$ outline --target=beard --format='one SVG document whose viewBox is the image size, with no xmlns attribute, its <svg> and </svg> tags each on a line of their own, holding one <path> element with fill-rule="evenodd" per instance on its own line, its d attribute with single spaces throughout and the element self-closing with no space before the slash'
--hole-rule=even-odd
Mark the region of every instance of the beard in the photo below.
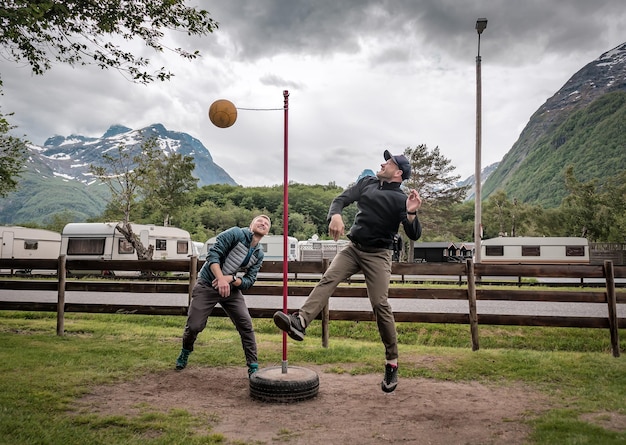
<svg viewBox="0 0 626 445">
<path fill-rule="evenodd" d="M 380 171 L 376 173 L 376 176 L 379 180 L 384 181 L 388 181 L 392 179 L 392 175 L 391 175 L 383 170 L 380 170 Z"/>
</svg>

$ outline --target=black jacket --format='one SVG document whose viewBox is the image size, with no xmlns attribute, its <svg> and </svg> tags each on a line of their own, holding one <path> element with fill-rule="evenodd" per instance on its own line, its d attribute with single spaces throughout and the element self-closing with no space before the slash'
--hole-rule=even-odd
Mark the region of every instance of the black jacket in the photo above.
<svg viewBox="0 0 626 445">
<path fill-rule="evenodd" d="M 331 202 L 328 216 L 328 220 L 335 214 L 341 214 L 343 209 L 353 202 L 357 202 L 357 211 L 354 222 L 347 236 L 351 241 L 366 246 L 393 249 L 394 237 L 397 233 L 401 222 L 407 235 L 411 240 L 417 240 L 421 235 L 421 225 L 417 217 L 411 222 L 407 221 L 406 204 L 407 195 L 401 190 L 399 182 L 381 182 L 377 177 L 369 176 L 361 179 L 353 186 L 348 188 Z"/>
</svg>

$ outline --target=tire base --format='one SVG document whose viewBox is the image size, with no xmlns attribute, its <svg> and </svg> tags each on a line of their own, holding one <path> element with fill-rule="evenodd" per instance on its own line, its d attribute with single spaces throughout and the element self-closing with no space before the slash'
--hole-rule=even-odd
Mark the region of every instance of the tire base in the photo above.
<svg viewBox="0 0 626 445">
<path fill-rule="evenodd" d="M 259 370 L 250 377 L 250 396 L 254 399 L 265 402 L 284 403 L 292 403 L 307 400 L 317 396 L 319 388 L 319 376 L 314 371 L 300 367 L 288 367 L 286 373 L 282 373 L 282 367 L 270 367 Z"/>
</svg>

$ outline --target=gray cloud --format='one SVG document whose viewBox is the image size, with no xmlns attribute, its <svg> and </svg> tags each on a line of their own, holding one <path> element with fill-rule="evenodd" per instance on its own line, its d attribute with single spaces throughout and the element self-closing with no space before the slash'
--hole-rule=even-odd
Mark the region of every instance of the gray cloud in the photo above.
<svg viewBox="0 0 626 445">
<path fill-rule="evenodd" d="M 115 122 L 135 129 L 159 122 L 171 130 L 184 131 L 201 140 L 221 166 L 243 185 L 269 185 L 282 182 L 282 113 L 241 112 L 234 127 L 219 130 L 210 124 L 205 113 L 214 99 L 229 98 L 239 107 L 274 108 L 283 106 L 282 90 L 290 89 L 290 176 L 295 182 L 349 184 L 365 168 L 377 170 L 384 148 L 396 152 L 422 143 L 439 148 L 464 177 L 473 173 L 475 93 L 476 19 L 485 16 L 490 22 L 480 41 L 483 66 L 483 165 L 498 161 L 511 147 L 533 112 L 581 67 L 624 41 L 625 9 L 622 0 L 521 0 L 376 0 L 233 0 L 200 2 L 221 25 L 215 33 L 202 38 L 189 38 L 182 33 L 170 34 L 170 47 L 201 50 L 203 57 L 190 63 L 167 54 L 144 53 L 157 67 L 168 66 L 176 75 L 171 81 L 147 86 L 133 84 L 117 73 L 90 67 L 71 68 L 59 64 L 43 76 L 33 77 L 28 68 L 0 58 L 0 73 L 4 82 L 3 113 L 15 112 L 10 120 L 37 145 L 54 134 L 100 136 Z"/>
<path fill-rule="evenodd" d="M 535 57 L 550 52 L 568 52 L 573 47 L 591 49 L 602 43 L 604 47 L 622 42 L 610 41 L 607 31 L 624 23 L 626 12 L 621 1 L 615 0 L 591 2 L 584 0 L 528 0 L 517 2 L 506 0 L 460 1 L 456 0 L 398 0 L 394 1 L 366 0 L 324 0 L 313 2 L 306 0 L 250 0 L 246 1 L 217 2 L 208 8 L 222 25 L 219 32 L 226 32 L 237 42 L 238 56 L 243 60 L 253 60 L 282 53 L 323 55 L 329 53 L 343 52 L 349 54 L 362 51 L 362 38 L 373 38 L 395 40 L 405 45 L 413 43 L 438 48 L 454 59 L 465 55 L 468 48 L 474 49 L 475 43 L 471 37 L 477 17 L 485 17 L 489 20 L 487 32 L 492 57 L 503 62 L 516 60 L 515 53 Z"/>
</svg>

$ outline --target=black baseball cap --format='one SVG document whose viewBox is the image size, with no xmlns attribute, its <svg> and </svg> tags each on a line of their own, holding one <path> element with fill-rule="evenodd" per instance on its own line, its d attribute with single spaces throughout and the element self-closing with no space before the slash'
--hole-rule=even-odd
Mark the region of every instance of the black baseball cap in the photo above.
<svg viewBox="0 0 626 445">
<path fill-rule="evenodd" d="M 387 160 L 392 159 L 393 161 L 398 167 L 402 172 L 402 179 L 405 180 L 409 179 L 411 172 L 411 167 L 409 162 L 405 155 L 391 155 L 390 151 L 385 149 L 384 154 L 384 159 Z"/>
</svg>

